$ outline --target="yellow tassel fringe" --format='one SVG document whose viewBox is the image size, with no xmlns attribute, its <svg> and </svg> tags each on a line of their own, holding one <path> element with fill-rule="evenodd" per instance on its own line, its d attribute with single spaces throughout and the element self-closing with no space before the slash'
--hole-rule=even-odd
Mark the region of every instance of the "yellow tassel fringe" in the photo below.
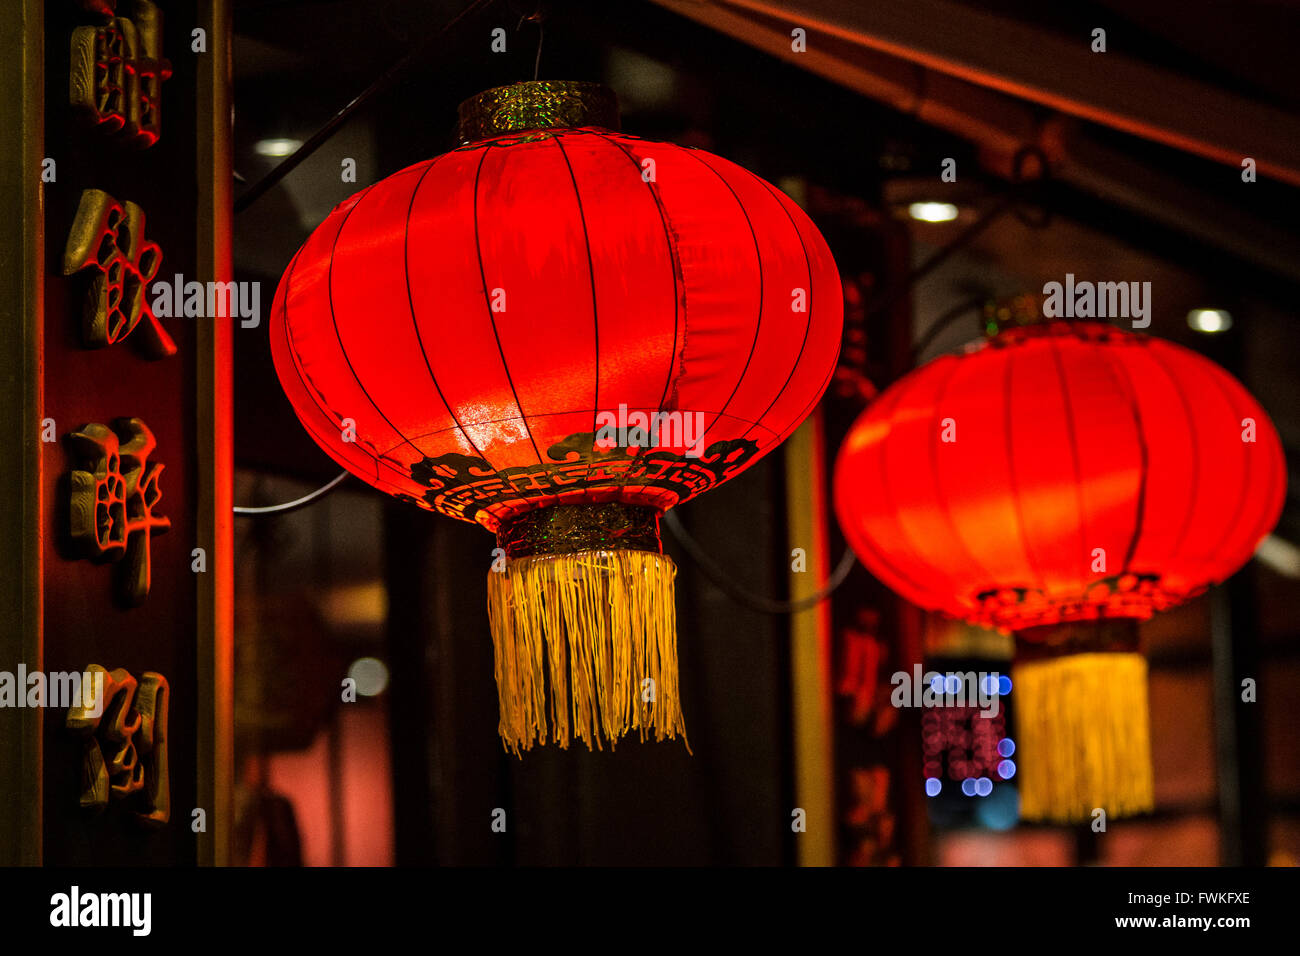
<svg viewBox="0 0 1300 956">
<path fill-rule="evenodd" d="M 686 737 L 678 683 L 674 591 L 675 565 L 668 556 L 635 550 L 615 550 L 523 557 L 508 561 L 505 572 L 488 572 L 488 613 L 493 642 L 500 709 L 499 732 L 505 748 L 517 754 L 551 738 L 565 749 L 573 736 L 597 750 L 636 729 L 642 740 Z"/>
<path fill-rule="evenodd" d="M 1095 809 L 1102 808 L 1109 819 L 1152 811 L 1154 804 L 1149 734 L 1146 660 L 1138 653 L 1087 653 L 1029 662 L 1013 668 L 1017 731 L 1022 819 L 1059 823 L 1092 822 Z"/>
</svg>

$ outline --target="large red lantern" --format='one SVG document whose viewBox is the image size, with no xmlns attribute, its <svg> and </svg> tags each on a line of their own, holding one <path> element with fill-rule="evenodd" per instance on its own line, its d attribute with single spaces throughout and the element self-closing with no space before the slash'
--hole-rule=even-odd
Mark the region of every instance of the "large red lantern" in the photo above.
<svg viewBox="0 0 1300 956">
<path fill-rule="evenodd" d="M 341 465 L 386 493 L 495 532 L 500 551 L 487 580 L 504 743 L 516 752 L 552 737 L 566 747 L 572 735 L 595 747 L 633 730 L 660 738 L 683 732 L 677 677 L 671 560 L 662 553 L 657 524 L 662 511 L 726 481 L 780 443 L 810 412 L 832 375 L 841 333 L 842 293 L 834 262 L 821 235 L 798 206 L 767 182 L 710 153 L 620 134 L 612 93 L 594 84 L 533 82 L 493 90 L 461 105 L 461 148 L 396 173 L 345 201 L 318 227 L 288 265 L 277 292 L 270 332 L 277 374 L 307 431 Z"/>
<path fill-rule="evenodd" d="M 840 453 L 835 474 L 835 506 L 848 541 L 874 575 L 920 607 L 1016 633 L 1022 813 L 1030 819 L 1085 820 L 1097 807 L 1122 815 L 1152 806 L 1144 660 L 1138 653 L 1135 622 L 1196 595 L 1244 565 L 1280 516 L 1287 478 L 1280 441 L 1267 415 L 1241 384 L 1212 362 L 1170 342 L 1091 322 L 1055 322 L 1009 330 L 958 355 L 941 356 L 884 391 L 855 423 Z"/>
</svg>

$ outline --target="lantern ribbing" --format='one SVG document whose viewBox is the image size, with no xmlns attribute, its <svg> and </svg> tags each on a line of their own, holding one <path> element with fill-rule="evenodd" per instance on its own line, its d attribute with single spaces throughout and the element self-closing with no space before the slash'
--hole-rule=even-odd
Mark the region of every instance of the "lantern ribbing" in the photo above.
<svg viewBox="0 0 1300 956">
<path fill-rule="evenodd" d="M 677 675 L 672 563 L 658 546 L 658 516 L 742 472 L 794 430 L 818 400 L 833 374 L 842 329 L 842 294 L 835 265 L 823 238 L 802 210 L 767 182 L 715 155 L 618 133 L 612 93 L 591 84 L 546 81 L 491 90 L 461 106 L 460 148 L 391 175 L 340 204 L 303 244 L 281 279 L 272 312 L 271 342 L 277 373 L 304 427 L 328 454 L 363 481 L 419 507 L 480 525 L 498 535 L 505 562 L 488 573 L 488 596 L 505 746 L 515 753 L 547 740 L 601 747 L 632 731 L 658 739 L 684 735 Z"/>
<path fill-rule="evenodd" d="M 867 567 L 892 589 L 921 607 L 1017 635 L 1017 663 L 1013 671 L 1022 754 L 1020 781 L 1023 817 L 1061 822 L 1090 820 L 1098 808 L 1113 817 L 1152 809 L 1145 661 L 1137 654 L 1136 622 L 1202 593 L 1243 565 L 1280 516 L 1287 476 L 1280 441 L 1269 418 L 1239 382 L 1205 358 L 1172 343 L 1095 322 L 1047 322 L 1004 332 L 957 355 L 944 356 L 911 373 L 881 394 L 850 429 L 835 467 L 835 507 L 847 539 Z"/>
</svg>

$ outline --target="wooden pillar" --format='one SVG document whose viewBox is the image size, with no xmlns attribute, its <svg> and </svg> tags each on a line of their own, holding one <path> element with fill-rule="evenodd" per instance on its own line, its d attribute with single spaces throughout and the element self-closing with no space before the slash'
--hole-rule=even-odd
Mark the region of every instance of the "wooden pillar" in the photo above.
<svg viewBox="0 0 1300 956">
<path fill-rule="evenodd" d="M 791 664 L 795 791 L 796 806 L 806 812 L 806 831 L 797 835 L 797 859 L 800 866 L 830 866 L 835 865 L 838 821 L 835 813 L 831 660 L 831 606 L 828 600 L 790 615 Z M 826 454 L 820 406 L 787 441 L 785 450 L 788 523 L 791 549 L 802 548 L 806 554 L 806 570 L 790 572 L 790 591 L 793 601 L 806 598 L 825 585 L 830 573 L 827 530 L 829 518 L 826 499 Z"/>
<path fill-rule="evenodd" d="M 4 13 L 5 29 L 0 32 L 0 125 L 7 144 L 0 157 L 0 263 L 0 416 L 9 446 L 0 458 L 0 621 L 0 670 L 15 672 L 19 663 L 33 670 L 43 670 L 42 625 L 42 508 L 41 453 L 43 325 L 44 202 L 41 178 L 44 136 L 43 58 L 44 3 L 40 0 L 20 0 Z M 42 863 L 42 785 L 41 710 L 25 708 L 0 708 L 0 866 Z"/>
</svg>

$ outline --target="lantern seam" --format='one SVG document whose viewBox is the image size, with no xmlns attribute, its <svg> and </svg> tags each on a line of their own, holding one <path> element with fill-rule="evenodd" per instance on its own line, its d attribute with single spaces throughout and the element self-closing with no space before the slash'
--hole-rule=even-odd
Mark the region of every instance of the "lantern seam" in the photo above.
<svg viewBox="0 0 1300 956">
<path fill-rule="evenodd" d="M 519 417 L 528 433 L 530 443 L 534 449 L 538 464 L 545 464 L 542 457 L 513 381 L 493 315 L 482 254 L 479 225 L 478 206 L 479 187 L 482 169 L 488 154 L 486 150 L 482 154 L 475 173 L 472 200 L 472 218 L 474 230 L 474 243 L 476 258 L 479 265 L 480 278 L 484 294 L 484 302 L 497 346 L 504 373 L 519 413 Z"/>
<path fill-rule="evenodd" d="M 821 400 L 835 373 L 842 350 L 843 340 L 843 283 L 833 256 L 816 224 L 807 213 L 800 209 L 813 228 L 813 235 L 822 240 L 827 256 L 830 260 L 835 276 L 835 294 L 840 299 L 841 319 L 841 331 L 835 342 L 835 347 L 828 364 L 828 370 L 821 385 L 813 394 L 812 400 L 806 404 L 797 417 L 780 431 L 772 430 L 781 436 L 777 443 L 781 443 L 800 426 Z M 810 277 L 809 284 L 809 335 L 811 328 L 811 288 L 814 280 L 811 274 L 811 258 L 805 245 L 805 257 L 809 264 Z M 776 196 L 778 205 L 785 206 L 781 201 L 782 193 Z M 750 173 L 752 177 L 766 184 L 764 180 Z M 742 167 L 738 168 L 745 172 L 750 172 Z"/>
<path fill-rule="evenodd" d="M 779 436 L 776 444 L 780 444 L 796 430 L 808 417 L 821 400 L 832 379 L 837 368 L 840 351 L 837 346 L 834 360 L 830 363 L 830 367 L 820 386 L 816 391 L 814 399 L 806 405 L 800 415 L 791 426 L 787 426 L 786 430 L 780 433 L 773 432 Z"/>
<path fill-rule="evenodd" d="M 361 193 L 344 215 L 331 245 L 326 276 L 326 298 L 329 308 L 332 323 L 342 356 L 354 380 L 367 400 L 379 415 L 402 441 L 423 457 L 423 454 L 388 417 L 379 407 L 358 375 L 349 357 L 341 336 L 334 307 L 332 288 L 333 268 L 339 240 L 348 220 L 373 189 L 373 186 Z"/>
<path fill-rule="evenodd" d="M 1098 350 L 1104 358 L 1114 380 L 1124 391 L 1133 417 L 1140 454 L 1140 475 L 1137 500 L 1135 525 L 1120 573 L 1124 575 L 1130 573 L 1132 559 L 1141 540 L 1144 529 L 1146 506 L 1146 493 L 1149 476 L 1149 454 L 1143 420 L 1127 365 L 1117 361 L 1113 353 L 1105 348 Z"/>
<path fill-rule="evenodd" d="M 430 378 L 450 417 L 460 431 L 463 437 L 479 458 L 485 461 L 484 453 L 470 436 L 466 428 L 448 402 L 433 370 L 427 348 L 424 343 L 417 318 L 410 278 L 409 237 L 412 214 L 419 191 L 425 180 L 436 164 L 448 154 L 430 160 L 413 189 L 408 207 L 404 229 L 403 246 L 404 278 L 412 324 Z M 468 482 L 460 481 L 459 486 L 466 486 Z"/>
<path fill-rule="evenodd" d="M 1281 469 L 1273 468 L 1267 469 L 1269 474 L 1267 494 L 1263 498 L 1264 504 L 1260 511 L 1260 516 L 1252 527 L 1251 539 L 1252 545 L 1251 555 L 1280 519 L 1282 509 L 1285 504 L 1288 479 L 1285 462 L 1285 456 L 1280 439 L 1266 411 L 1248 390 L 1245 394 L 1253 407 L 1250 411 L 1252 416 L 1257 416 L 1257 425 L 1261 428 L 1266 425 L 1273 438 L 1275 445 L 1274 449 L 1281 460 Z M 1280 473 L 1281 479 L 1280 487 L 1277 480 Z"/>
<path fill-rule="evenodd" d="M 988 582 L 997 581 L 996 577 L 966 541 L 952 514 L 949 495 L 942 485 L 937 456 L 940 431 L 936 426 L 942 413 L 941 407 L 953 382 L 962 369 L 961 363 L 953 360 L 951 372 L 941 382 L 934 396 L 930 430 L 927 442 L 927 456 L 937 497 L 941 504 L 941 509 L 954 541 L 969 558 L 971 567 Z M 949 572 L 945 572 L 949 584 L 944 590 L 948 593 L 956 595 L 956 578 Z M 939 567 L 927 561 L 931 571 L 939 571 Z M 970 596 L 962 595 L 960 600 L 971 600 Z M 973 602 L 978 609 L 978 597 Z M 983 587 L 976 594 L 982 593 Z"/>
<path fill-rule="evenodd" d="M 1209 549 L 1207 553 L 1215 555 L 1231 540 L 1231 535 L 1241 518 L 1246 499 L 1245 489 L 1249 488 L 1252 469 L 1251 455 L 1243 454 L 1244 467 L 1242 479 L 1238 494 L 1237 507 L 1231 521 L 1225 524 L 1224 532 L 1214 549 Z M 1234 429 L 1241 426 L 1235 424 L 1240 413 L 1229 390 L 1225 388 L 1216 366 L 1209 370 L 1209 377 L 1214 381 L 1215 387 L 1222 395 L 1234 420 Z M 1246 561 L 1250 559 L 1248 554 Z"/>
<path fill-rule="evenodd" d="M 659 214 L 673 274 L 674 300 L 673 344 L 670 353 L 668 369 L 657 411 L 661 413 L 674 377 L 673 373 L 678 366 L 677 352 L 679 339 L 684 340 L 684 330 L 687 319 L 685 306 L 686 284 L 678 250 L 673 238 L 673 231 L 669 225 L 666 209 L 653 182 L 643 180 Z M 620 150 L 640 172 L 641 166 L 636 157 L 620 140 L 630 138 L 640 142 L 645 142 L 638 137 L 630 137 L 620 133 L 617 138 L 613 134 L 596 131 L 592 134 L 607 141 Z M 642 450 L 639 446 L 631 457 L 636 458 L 641 457 Z M 618 487 L 625 487 L 628 480 L 627 474 Z"/>
<path fill-rule="evenodd" d="M 900 513 L 891 490 L 887 465 L 887 451 L 894 433 L 895 425 L 892 414 L 897 408 L 907 390 L 899 388 L 891 406 L 883 415 L 883 419 L 888 425 L 888 432 L 879 444 L 880 450 L 878 457 L 882 496 L 898 530 L 901 542 L 912 556 L 914 566 L 925 568 L 934 568 L 931 564 L 919 555 L 911 536 L 902 522 Z M 885 562 L 898 573 L 900 578 L 916 586 L 910 575 L 902 572 L 889 562 Z M 923 596 L 931 592 L 930 588 L 919 586 L 916 591 Z"/>
<path fill-rule="evenodd" d="M 568 171 L 578 209 L 578 215 L 582 230 L 589 272 L 593 325 L 593 335 L 595 350 L 592 421 L 593 444 L 598 430 L 597 423 L 601 407 L 600 396 L 600 361 L 599 312 L 595 284 L 595 274 L 590 237 L 587 227 L 584 208 L 573 167 L 561 142 L 561 137 L 557 136 L 552 139 L 558 149 Z"/>
<path fill-rule="evenodd" d="M 1014 403 L 1011 398 L 1014 357 L 1021 352 L 1015 348 L 1002 351 L 1006 364 L 1004 383 L 1004 408 L 1003 412 L 1004 448 L 1014 513 L 1016 519 L 1018 535 L 1026 561 L 1031 569 L 1038 591 L 1048 599 L 1048 590 L 1043 573 L 1043 565 L 1037 548 L 1031 545 L 1023 507 L 1023 502 L 1012 452 L 1012 415 Z M 989 352 L 990 357 L 998 353 Z M 996 579 L 991 575 L 990 580 Z"/>
<path fill-rule="evenodd" d="M 744 366 L 730 394 L 712 423 L 704 431 L 705 435 L 716 424 L 718 419 L 726 411 L 746 376 L 761 334 L 765 310 L 763 264 L 763 258 L 753 223 L 743 202 L 725 177 L 696 151 L 686 151 L 689 155 L 706 168 L 720 181 L 735 200 L 745 220 L 753 241 L 758 271 L 758 313 L 753 340 Z M 811 316 L 811 292 L 809 304 Z"/>
<path fill-rule="evenodd" d="M 1087 553 L 1089 516 L 1084 506 L 1082 471 L 1076 431 L 1074 406 L 1070 399 L 1069 390 L 1066 386 L 1066 373 L 1054 336 L 1047 336 L 1045 340 L 1057 370 L 1057 383 L 1065 406 L 1066 432 L 1071 452 L 1071 458 L 1074 475 L 1074 487 L 1078 518 L 1078 535 L 1080 547 L 1077 560 Z M 1086 595 L 1092 583 L 1087 573 L 1080 572 L 1078 580 L 1079 594 Z"/>
<path fill-rule="evenodd" d="M 294 344 L 289 321 L 288 300 L 291 290 L 292 278 L 306 242 L 305 241 L 290 261 L 284 280 L 284 295 L 281 302 L 282 323 L 287 352 L 292 366 L 305 390 L 322 416 L 329 418 L 329 413 L 316 396 L 317 388 L 301 367 L 298 354 Z M 302 416 L 298 415 L 300 423 L 318 445 L 324 448 L 315 430 Z M 370 459 L 375 465 L 375 481 L 380 481 L 377 461 Z"/>
<path fill-rule="evenodd" d="M 287 347 L 295 370 L 317 409 L 326 420 L 335 422 L 337 416 L 321 402 L 321 390 L 302 366 L 298 353 L 294 345 L 289 319 L 288 300 L 291 293 L 293 276 L 306 243 L 305 241 L 291 261 L 285 287 L 285 295 L 282 303 L 283 323 Z M 380 460 L 377 456 L 365 455 L 375 465 L 374 482 L 383 481 L 380 476 Z M 316 432 L 299 416 L 300 421 L 320 446 Z M 356 201 L 360 202 L 360 197 L 372 187 L 368 187 L 363 192 L 358 194 Z M 399 469 L 393 468 L 399 474 L 403 474 Z"/>
<path fill-rule="evenodd" d="M 1173 547 L 1169 551 L 1161 565 L 1166 567 L 1175 565 L 1183 550 L 1187 534 L 1191 527 L 1200 489 L 1200 458 L 1201 450 L 1191 406 L 1183 389 L 1182 384 L 1162 359 L 1159 353 L 1159 347 L 1151 347 L 1149 353 L 1153 362 L 1168 378 L 1183 408 L 1184 418 L 1191 439 L 1192 449 L 1191 490 L 1181 529 Z"/>
<path fill-rule="evenodd" d="M 799 352 L 791 366 L 787 379 L 759 418 L 759 422 L 767 417 L 785 392 L 794 377 L 810 336 L 813 318 L 813 272 L 811 262 L 803 236 L 794 218 L 781 202 L 774 187 L 752 173 L 748 174 L 767 190 L 781 211 L 789 221 L 803 252 L 808 279 L 807 319 L 803 340 Z M 748 437 L 751 428 L 742 435 L 742 439 Z"/>
</svg>

